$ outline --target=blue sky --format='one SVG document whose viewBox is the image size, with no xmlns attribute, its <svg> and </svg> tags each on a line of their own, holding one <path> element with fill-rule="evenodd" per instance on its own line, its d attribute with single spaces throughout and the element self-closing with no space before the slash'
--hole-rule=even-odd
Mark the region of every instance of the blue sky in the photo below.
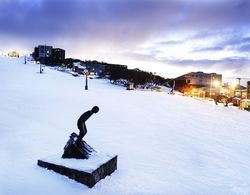
<svg viewBox="0 0 250 195">
<path fill-rule="evenodd" d="M 191 71 L 200 71 L 221 73 L 226 76 L 233 76 L 250 77 L 250 55 L 250 1 L 246 0 L 130 0 L 0 0 L 0 50 L 6 52 L 14 49 L 30 53 L 37 44 L 45 44 L 66 49 L 66 57 L 72 57 L 84 59 L 93 59 L 113 63 L 126 64 L 132 68 L 136 67 L 158 73 L 168 77 L 175 76 Z"/>
</svg>

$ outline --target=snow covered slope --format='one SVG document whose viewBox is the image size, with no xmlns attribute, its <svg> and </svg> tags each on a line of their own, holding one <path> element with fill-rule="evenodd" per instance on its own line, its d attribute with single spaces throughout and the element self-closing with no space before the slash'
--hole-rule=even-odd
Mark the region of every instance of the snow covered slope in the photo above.
<svg viewBox="0 0 250 195">
<path fill-rule="evenodd" d="M 76 77 L 49 68 L 45 68 L 44 74 L 39 74 L 39 66 L 31 63 L 24 64 L 22 59 L 0 57 L 0 138 L 0 152 L 1 156 L 0 165 L 0 194 L 21 194 L 25 195 L 34 194 L 139 194 L 250 194 L 250 134 L 249 121 L 250 113 L 243 111 L 221 107 L 184 97 L 169 95 L 165 93 L 138 91 L 128 91 L 116 86 L 112 85 L 106 80 L 89 79 L 89 91 L 84 90 L 84 77 Z M 36 165 L 38 159 L 63 152 L 63 148 L 71 132 L 78 133 L 76 122 L 79 116 L 94 105 L 98 105 L 100 109 L 99 113 L 91 117 L 87 122 L 88 132 L 84 139 L 98 151 L 118 154 L 118 170 L 110 177 L 106 178 L 91 189 L 53 172 L 41 168 Z"/>
</svg>

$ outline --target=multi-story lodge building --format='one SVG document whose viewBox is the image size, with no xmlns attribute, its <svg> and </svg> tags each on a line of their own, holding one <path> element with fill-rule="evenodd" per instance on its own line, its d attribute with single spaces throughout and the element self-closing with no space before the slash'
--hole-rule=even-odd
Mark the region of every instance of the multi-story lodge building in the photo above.
<svg viewBox="0 0 250 195">
<path fill-rule="evenodd" d="M 222 75 L 220 74 L 213 73 L 195 72 L 191 72 L 174 79 L 175 83 L 175 89 L 185 93 L 196 93 L 200 95 L 198 96 L 210 96 L 214 95 L 219 92 L 219 85 L 221 84 L 222 80 Z"/>
<path fill-rule="evenodd" d="M 58 48 L 54 48 L 53 47 L 52 52 L 50 57 L 52 62 L 53 63 L 57 64 L 58 63 L 62 63 L 65 59 L 65 50 Z"/>
<path fill-rule="evenodd" d="M 62 63 L 65 59 L 65 50 L 58 48 L 54 48 L 51 46 L 44 45 L 40 45 L 36 47 L 35 47 L 33 55 L 35 60 L 41 62 L 39 63 L 48 64 L 57 64 Z"/>
</svg>

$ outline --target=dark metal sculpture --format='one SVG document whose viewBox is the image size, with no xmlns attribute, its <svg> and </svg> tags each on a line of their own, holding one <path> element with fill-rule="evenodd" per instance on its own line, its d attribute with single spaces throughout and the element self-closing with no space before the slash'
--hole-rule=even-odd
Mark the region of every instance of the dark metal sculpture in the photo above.
<svg viewBox="0 0 250 195">
<path fill-rule="evenodd" d="M 81 139 L 86 135 L 87 131 L 87 128 L 85 122 L 89 119 L 92 114 L 97 113 L 99 110 L 100 109 L 96 106 L 95 105 L 92 109 L 86 112 L 81 115 L 77 122 L 77 124 L 79 131 L 80 131 L 79 136 L 75 133 L 70 134 L 70 138 L 66 144 L 64 148 L 64 153 L 62 156 L 62 158 L 71 158 L 84 159 L 88 159 L 92 152 L 95 152 L 95 150 L 84 141 Z"/>
</svg>

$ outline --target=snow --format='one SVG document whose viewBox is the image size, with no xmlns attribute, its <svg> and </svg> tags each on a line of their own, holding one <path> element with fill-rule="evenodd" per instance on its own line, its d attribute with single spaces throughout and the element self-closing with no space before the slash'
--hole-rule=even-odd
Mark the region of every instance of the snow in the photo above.
<svg viewBox="0 0 250 195">
<path fill-rule="evenodd" d="M 94 79 L 89 80 L 89 91 L 84 90 L 85 84 L 85 77 L 77 77 L 46 67 L 43 74 L 39 74 L 39 65 L 31 63 L 24 64 L 23 58 L 16 58 L 0 57 L 0 79 L 1 83 L 0 108 L 0 152 L 1 156 L 0 167 L 0 195 L 55 194 L 174 194 L 250 194 L 250 157 L 249 153 L 250 145 L 249 112 L 228 108 L 182 96 L 170 95 L 165 92 L 138 91 L 134 90 L 128 91 L 121 87 L 110 84 L 108 80 Z M 76 122 L 79 116 L 97 104 L 101 110 L 87 121 L 88 132 L 84 140 L 96 150 L 118 155 L 118 169 L 110 176 L 102 180 L 91 189 L 66 177 L 37 166 L 37 160 L 45 157 L 63 153 L 63 148 L 72 132 L 78 133 Z"/>
<path fill-rule="evenodd" d="M 85 159 L 80 159 L 82 160 L 70 158 L 70 159 L 61 158 L 62 154 L 58 154 L 47 157 L 38 160 L 62 166 L 76 170 L 83 171 L 88 173 L 92 173 L 94 171 L 102 165 L 106 163 L 110 160 L 116 156 L 117 155 L 112 155 L 100 152 L 96 153 L 97 152 L 93 152 L 87 160 Z"/>
</svg>

